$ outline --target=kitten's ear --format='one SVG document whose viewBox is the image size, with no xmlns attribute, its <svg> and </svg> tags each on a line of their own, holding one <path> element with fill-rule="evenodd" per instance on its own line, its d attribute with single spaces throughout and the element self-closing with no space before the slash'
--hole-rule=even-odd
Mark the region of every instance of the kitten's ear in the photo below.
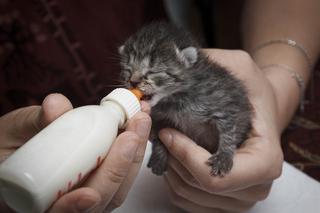
<svg viewBox="0 0 320 213">
<path fill-rule="evenodd" d="M 187 67 L 189 67 L 195 63 L 197 61 L 198 57 L 198 53 L 196 48 L 192 46 L 185 48 L 180 51 L 177 48 L 176 50 L 178 57 L 184 62 Z"/>
<path fill-rule="evenodd" d="M 125 46 L 123 45 L 118 48 L 118 52 L 119 54 L 123 54 Z"/>
</svg>

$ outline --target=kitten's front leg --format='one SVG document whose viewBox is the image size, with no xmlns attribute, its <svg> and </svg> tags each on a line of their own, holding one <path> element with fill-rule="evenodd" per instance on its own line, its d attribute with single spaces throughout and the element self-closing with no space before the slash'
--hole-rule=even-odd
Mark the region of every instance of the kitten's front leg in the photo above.
<svg viewBox="0 0 320 213">
<path fill-rule="evenodd" d="M 162 143 L 159 138 L 155 138 L 157 139 L 152 140 L 152 152 L 151 156 L 147 165 L 148 168 L 151 168 L 153 173 L 157 175 L 161 175 L 167 170 L 168 152 L 166 148 Z"/>
</svg>

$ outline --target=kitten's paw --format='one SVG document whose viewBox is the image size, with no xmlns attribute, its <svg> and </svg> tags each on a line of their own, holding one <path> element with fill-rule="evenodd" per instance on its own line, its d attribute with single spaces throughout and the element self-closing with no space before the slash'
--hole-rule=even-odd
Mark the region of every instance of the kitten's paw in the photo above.
<svg viewBox="0 0 320 213">
<path fill-rule="evenodd" d="M 224 177 L 228 172 L 229 173 L 232 168 L 233 164 L 233 154 L 225 152 L 219 152 L 214 154 L 208 159 L 207 163 L 210 167 L 211 165 L 211 175 L 216 176 Z"/>
<path fill-rule="evenodd" d="M 167 169 L 167 153 L 165 152 L 153 152 L 151 156 L 147 165 L 148 168 L 151 168 L 152 172 L 153 173 L 157 175 L 163 175 L 163 174 Z"/>
</svg>

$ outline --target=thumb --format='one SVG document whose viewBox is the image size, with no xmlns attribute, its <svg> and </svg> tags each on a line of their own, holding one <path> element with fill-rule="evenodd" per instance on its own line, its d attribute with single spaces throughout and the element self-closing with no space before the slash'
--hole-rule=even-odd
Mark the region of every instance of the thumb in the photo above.
<svg viewBox="0 0 320 213">
<path fill-rule="evenodd" d="M 65 96 L 61 94 L 55 93 L 56 94 L 51 94 L 47 96 L 44 100 L 42 104 L 42 108 L 39 115 L 39 126 L 41 130 L 43 128 L 59 117 L 66 112 L 72 109 L 73 109 L 73 107 L 71 103 Z"/>
<path fill-rule="evenodd" d="M 60 94 L 49 94 L 44 100 L 41 106 L 32 106 L 21 108 L 7 114 L 0 118 L 0 127 L 6 135 L 12 138 L 17 138 L 25 140 L 31 137 L 54 120 L 72 108 L 70 101 L 64 96 Z"/>
<path fill-rule="evenodd" d="M 208 151 L 198 145 L 192 140 L 183 134 L 173 129 L 162 129 L 159 134 L 160 139 L 165 146 L 173 157 L 174 157 L 187 169 L 196 177 L 198 174 L 206 172 L 209 174 L 209 169 L 206 165 L 206 161 L 208 160 L 211 155 Z"/>
</svg>

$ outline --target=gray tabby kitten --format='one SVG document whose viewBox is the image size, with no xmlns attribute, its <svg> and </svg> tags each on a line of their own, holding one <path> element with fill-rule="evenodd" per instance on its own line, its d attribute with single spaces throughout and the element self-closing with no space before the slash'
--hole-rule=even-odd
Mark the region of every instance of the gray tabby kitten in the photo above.
<svg viewBox="0 0 320 213">
<path fill-rule="evenodd" d="M 233 157 L 234 151 L 246 138 L 251 126 L 252 109 L 247 96 L 247 92 L 241 82 L 234 77 L 224 68 L 209 60 L 189 34 L 166 23 L 152 23 L 131 36 L 119 49 L 122 70 L 121 75 L 128 88 L 136 87 L 143 91 L 145 100 L 151 104 L 151 115 L 153 122 L 152 132 L 150 138 L 153 144 L 152 154 L 148 164 L 154 174 L 162 175 L 167 166 L 168 152 L 158 137 L 158 131 L 165 127 L 176 128 L 200 145 L 213 154 L 206 163 L 211 167 L 211 174 L 223 176 L 229 172 L 233 165 Z"/>
</svg>

